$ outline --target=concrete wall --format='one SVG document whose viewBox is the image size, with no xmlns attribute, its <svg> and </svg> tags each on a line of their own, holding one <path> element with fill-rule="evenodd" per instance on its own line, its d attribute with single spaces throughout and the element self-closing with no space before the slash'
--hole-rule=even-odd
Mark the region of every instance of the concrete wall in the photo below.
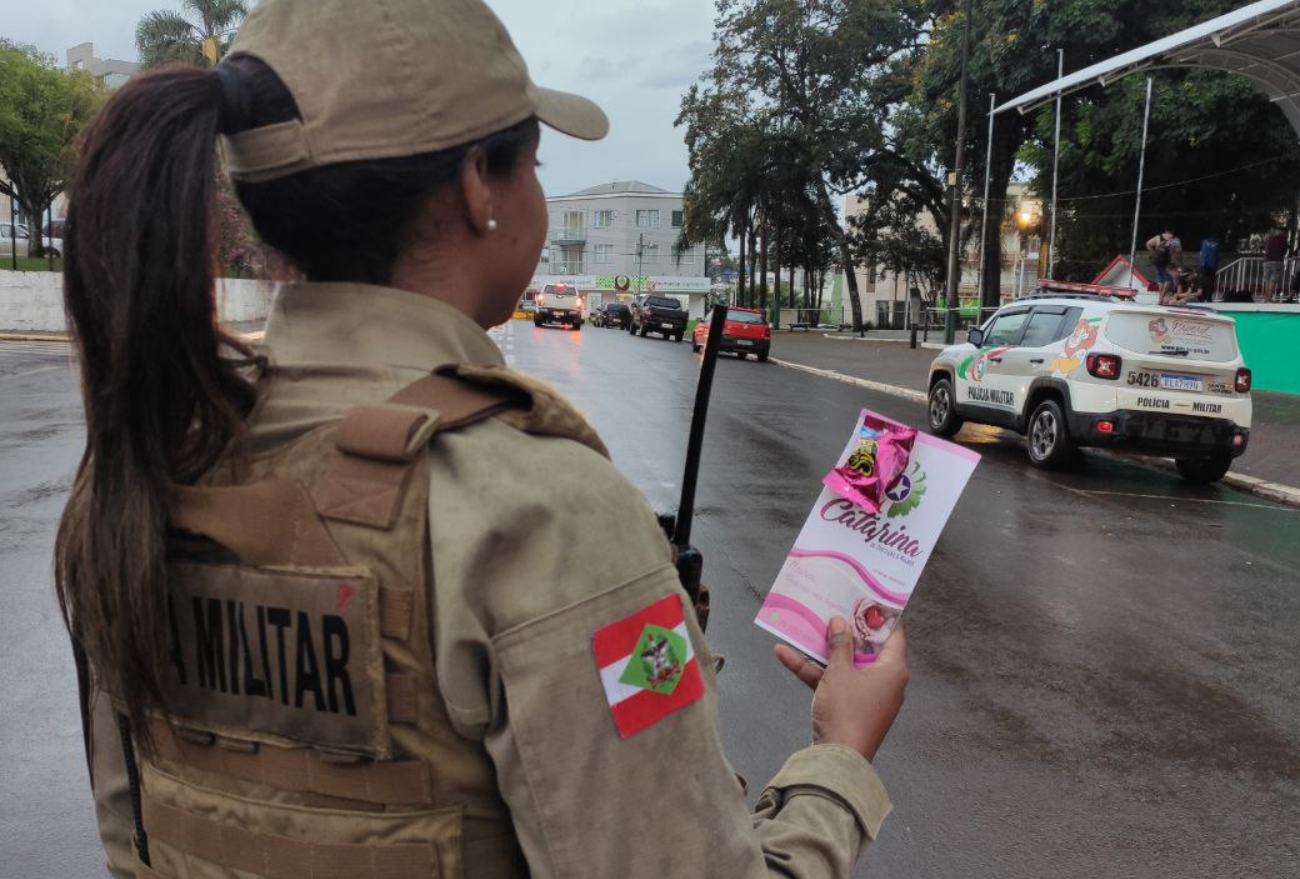
<svg viewBox="0 0 1300 879">
<path fill-rule="evenodd" d="M 62 274 L 55 272 L 28 271 L 24 272 L 0 271 L 0 332 L 66 333 L 62 293 Z M 243 322 L 263 320 L 267 316 L 274 291 L 274 283 L 241 279 L 221 279 L 217 290 L 218 309 L 222 320 L 228 322 Z"/>
</svg>

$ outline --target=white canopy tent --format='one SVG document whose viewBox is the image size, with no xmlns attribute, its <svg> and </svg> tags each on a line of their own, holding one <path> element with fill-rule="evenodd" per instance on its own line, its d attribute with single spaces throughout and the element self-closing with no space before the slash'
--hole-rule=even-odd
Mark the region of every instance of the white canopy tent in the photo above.
<svg viewBox="0 0 1300 879">
<path fill-rule="evenodd" d="M 1300 0 L 1260 0 L 1187 29 L 1050 82 L 990 110 L 990 149 L 994 115 L 1016 110 L 1022 114 L 1055 100 L 1059 103 L 1061 97 L 1095 85 L 1105 86 L 1128 75 L 1155 69 L 1196 68 L 1233 73 L 1250 79 L 1280 108 L 1300 139 Z M 1052 193 L 1052 217 L 1056 217 L 1056 192 Z"/>
<path fill-rule="evenodd" d="M 1103 86 L 1136 72 L 1164 68 L 1200 68 L 1236 73 L 1253 81 L 1281 108 L 1300 138 L 1300 0 L 1259 0 L 1216 18 L 1076 72 L 1028 92 L 996 108 L 995 114 L 1015 110 L 1024 113 L 1056 98 L 1096 84 Z"/>
</svg>

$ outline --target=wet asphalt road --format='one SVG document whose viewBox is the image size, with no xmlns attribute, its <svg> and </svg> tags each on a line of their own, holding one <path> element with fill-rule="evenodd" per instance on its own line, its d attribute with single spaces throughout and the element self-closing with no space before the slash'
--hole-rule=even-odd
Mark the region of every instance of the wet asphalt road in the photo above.
<svg viewBox="0 0 1300 879">
<path fill-rule="evenodd" d="M 1028 467 L 1021 442 L 999 431 L 967 429 L 959 438 L 985 455 L 907 610 L 913 676 L 906 707 L 877 761 L 896 808 L 856 875 L 911 877 L 1288 877 L 1300 875 L 1300 671 L 1295 654 L 1300 625 L 1300 514 L 1222 488 L 1190 488 L 1168 474 L 1096 454 L 1079 474 L 1045 475 Z M 71 662 L 48 580 L 53 531 L 82 443 L 74 379 L 65 354 L 49 347 L 0 344 L 0 545 L 5 603 L 0 615 L 0 747 L 7 758 L 0 780 L 0 876 L 48 879 L 101 875 L 80 747 Z M 772 637 L 751 623 L 860 407 L 921 424 L 922 406 L 791 370 L 724 357 L 720 365 L 700 488 L 696 534 L 715 601 L 709 641 L 730 660 L 721 678 L 724 737 L 732 762 L 756 790 L 808 736 L 807 694 L 771 656 Z M 674 508 L 698 363 L 688 346 L 587 327 L 579 334 L 517 322 L 493 332 L 513 365 L 555 383 L 587 413 L 613 450 L 615 462 L 660 510 Z M 608 524 L 611 551 L 617 551 L 618 524 Z"/>
</svg>

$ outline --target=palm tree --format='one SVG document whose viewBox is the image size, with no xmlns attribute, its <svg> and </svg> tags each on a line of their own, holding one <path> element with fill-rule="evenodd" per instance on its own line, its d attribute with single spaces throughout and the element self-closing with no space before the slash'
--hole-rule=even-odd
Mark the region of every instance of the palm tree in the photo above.
<svg viewBox="0 0 1300 879">
<path fill-rule="evenodd" d="M 193 14 L 199 23 L 193 23 L 180 13 L 169 10 L 154 11 L 144 16 L 137 25 L 136 44 L 143 68 L 174 62 L 186 63 L 206 67 L 214 66 L 227 51 L 238 25 L 248 12 L 248 4 L 242 0 L 181 0 L 182 7 Z"/>
</svg>

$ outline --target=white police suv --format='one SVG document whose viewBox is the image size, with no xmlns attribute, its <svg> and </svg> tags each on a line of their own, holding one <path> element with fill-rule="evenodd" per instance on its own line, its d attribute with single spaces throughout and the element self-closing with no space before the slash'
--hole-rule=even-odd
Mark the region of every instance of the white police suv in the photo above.
<svg viewBox="0 0 1300 879">
<path fill-rule="evenodd" d="M 1077 462 L 1081 445 L 1173 457 L 1183 477 L 1205 484 L 1220 479 L 1248 446 L 1252 414 L 1251 377 L 1238 348 L 1234 320 L 1204 307 L 1143 305 L 1109 287 L 1106 292 L 1046 292 L 1002 306 L 982 327 L 970 331 L 968 343 L 947 348 L 930 365 L 928 404 L 930 429 L 940 435 L 953 435 L 968 421 L 1005 427 L 1027 436 L 1030 462 L 1045 469 L 1060 469 Z"/>
</svg>

